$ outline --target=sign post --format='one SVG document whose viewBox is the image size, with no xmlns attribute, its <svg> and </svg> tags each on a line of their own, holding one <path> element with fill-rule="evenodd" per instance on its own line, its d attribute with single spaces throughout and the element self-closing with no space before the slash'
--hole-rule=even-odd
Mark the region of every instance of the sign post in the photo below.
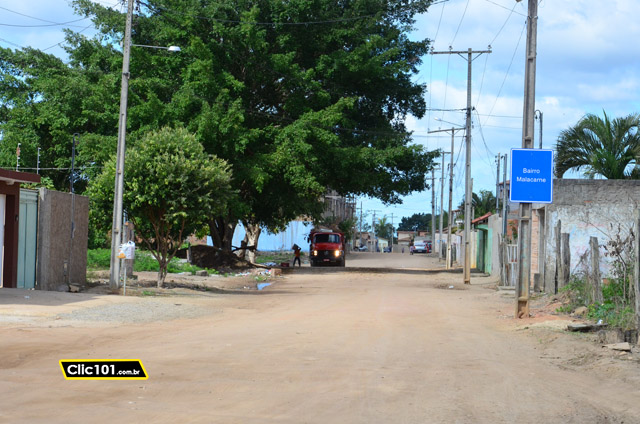
<svg viewBox="0 0 640 424">
<path fill-rule="evenodd" d="M 520 203 L 520 217 L 518 239 L 518 282 L 516 286 L 516 318 L 529 318 L 529 311 L 530 276 L 531 264 L 531 225 L 533 209 L 532 203 L 552 203 L 553 193 L 553 151 L 527 148 L 511 149 L 511 174 L 510 201 Z"/>
<path fill-rule="evenodd" d="M 553 150 L 529 149 L 511 149 L 511 176 L 510 201 L 518 203 L 552 203 L 553 191 Z"/>
</svg>

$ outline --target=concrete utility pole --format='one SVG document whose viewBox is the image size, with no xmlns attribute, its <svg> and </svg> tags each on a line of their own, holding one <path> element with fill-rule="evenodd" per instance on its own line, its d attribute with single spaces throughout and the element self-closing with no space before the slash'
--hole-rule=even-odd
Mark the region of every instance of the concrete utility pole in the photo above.
<svg viewBox="0 0 640 424">
<path fill-rule="evenodd" d="M 533 149 L 534 127 L 535 95 L 536 63 L 537 16 L 538 0 L 528 0 L 527 36 L 525 82 L 523 117 L 523 129 L 522 148 Z M 529 318 L 529 305 L 531 262 L 531 227 L 532 203 L 520 203 L 519 212 L 520 219 L 518 237 L 519 264 L 518 281 L 516 288 L 516 309 L 515 314 L 516 318 Z"/>
<path fill-rule="evenodd" d="M 433 168 L 432 171 L 432 187 L 431 185 L 432 191 L 432 205 L 431 226 L 432 248 L 436 247 L 435 232 L 435 168 Z"/>
<path fill-rule="evenodd" d="M 452 219 L 452 205 L 453 183 L 453 174 L 454 162 L 453 153 L 450 154 L 449 176 L 449 187 L 448 222 L 447 248 L 446 255 L 446 268 L 448 269 L 452 267 L 451 254 L 451 241 Z M 429 131 L 428 134 L 442 132 L 451 132 L 451 153 L 454 152 L 454 140 L 455 132 L 467 129 L 463 127 L 457 128 L 453 127 L 448 129 Z M 431 243 L 435 246 L 435 241 Z M 443 159 L 443 166 L 444 164 L 444 157 Z M 442 226 L 441 228 L 441 234 L 442 232 Z"/>
<path fill-rule="evenodd" d="M 121 243 L 122 235 L 123 211 L 123 194 L 126 141 L 126 131 L 129 73 L 130 52 L 131 44 L 131 31 L 134 0 L 128 0 L 128 4 L 123 47 L 123 57 L 119 121 L 116 170 L 114 194 L 114 200 L 111 248 L 110 277 L 110 287 L 113 289 L 119 289 L 120 260 L 118 257 L 118 250 Z"/>
<path fill-rule="evenodd" d="M 474 51 L 470 48 L 466 51 L 451 51 L 437 52 L 431 51 L 431 54 L 457 54 L 464 58 L 463 54 L 467 55 L 468 68 L 467 83 L 467 99 L 466 122 L 466 161 L 465 172 L 466 176 L 465 181 L 465 210 L 464 214 L 465 218 L 464 229 L 465 246 L 464 253 L 464 267 L 463 278 L 465 284 L 470 284 L 470 266 L 471 262 L 470 253 L 471 253 L 470 244 L 471 210 L 472 193 L 471 188 L 471 113 L 472 109 L 471 102 L 471 84 L 472 68 L 473 54 L 477 54 L 476 58 L 485 53 L 491 53 L 491 50 L 479 51 Z"/>
<path fill-rule="evenodd" d="M 359 232 L 359 238 L 360 236 L 359 244 L 362 240 L 362 228 L 363 210 L 362 202 L 361 200 L 360 215 Z"/>
<path fill-rule="evenodd" d="M 444 178 L 445 162 L 444 164 L 445 159 L 445 155 L 451 153 L 442 151 L 441 177 L 440 206 L 439 229 L 438 254 L 439 260 L 443 258 L 442 249 L 443 222 L 444 200 Z"/>
<path fill-rule="evenodd" d="M 496 211 L 500 210 L 499 209 L 499 191 L 500 171 L 500 165 L 501 155 L 499 152 L 496 158 L 497 167 L 496 182 Z"/>
<path fill-rule="evenodd" d="M 390 252 L 393 252 L 393 248 L 394 232 L 394 215 L 392 212 L 391 217 L 391 237 L 390 248 Z"/>
<path fill-rule="evenodd" d="M 506 154 L 504 155 L 503 186 L 503 197 L 502 195 L 503 201 L 502 207 L 503 225 L 503 237 L 506 242 L 507 230 L 507 225 L 508 205 L 507 198 L 508 200 L 507 191 L 507 171 L 508 155 Z"/>
</svg>

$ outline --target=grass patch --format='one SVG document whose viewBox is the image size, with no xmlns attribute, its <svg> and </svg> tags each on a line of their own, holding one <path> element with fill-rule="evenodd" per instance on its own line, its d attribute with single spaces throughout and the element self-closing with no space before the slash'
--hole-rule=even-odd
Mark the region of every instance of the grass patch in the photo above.
<svg viewBox="0 0 640 424">
<path fill-rule="evenodd" d="M 568 296 L 569 302 L 566 304 L 556 309 L 556 312 L 569 314 L 577 308 L 581 306 L 588 306 L 587 318 L 596 321 L 601 320 L 606 323 L 611 327 L 627 330 L 635 327 L 635 316 L 633 307 L 629 304 L 629 300 L 625 297 L 623 281 L 613 279 L 603 286 L 603 303 L 592 303 L 589 291 L 589 287 L 585 280 L 574 276 L 569 284 L 559 290 Z"/>
<path fill-rule="evenodd" d="M 87 253 L 87 267 L 89 271 L 108 270 L 110 266 L 110 249 L 90 249 Z M 157 261 L 150 252 L 138 250 L 136 250 L 134 265 L 134 272 L 158 272 L 159 266 Z M 179 273 L 188 272 L 192 274 L 196 272 L 204 269 L 188 263 L 177 258 L 173 258 L 168 265 L 168 273 Z M 209 275 L 220 273 L 216 270 L 211 270 L 207 269 Z"/>
</svg>

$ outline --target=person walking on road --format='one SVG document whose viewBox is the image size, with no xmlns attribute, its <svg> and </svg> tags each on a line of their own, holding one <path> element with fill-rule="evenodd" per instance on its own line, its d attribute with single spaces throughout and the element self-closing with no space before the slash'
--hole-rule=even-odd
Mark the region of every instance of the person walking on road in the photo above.
<svg viewBox="0 0 640 424">
<path fill-rule="evenodd" d="M 300 257 L 301 253 L 301 248 L 296 244 L 294 244 L 293 248 L 295 257 L 294 258 L 293 266 L 295 267 L 296 262 L 297 262 L 299 267 L 301 267 L 301 261 Z"/>
</svg>

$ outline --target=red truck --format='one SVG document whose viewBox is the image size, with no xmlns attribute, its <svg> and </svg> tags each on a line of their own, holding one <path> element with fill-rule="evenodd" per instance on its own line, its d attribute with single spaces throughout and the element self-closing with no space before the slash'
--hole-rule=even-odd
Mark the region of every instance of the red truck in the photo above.
<svg viewBox="0 0 640 424">
<path fill-rule="evenodd" d="M 344 267 L 346 259 L 345 256 L 345 237 L 342 232 L 319 229 L 317 230 L 312 230 L 309 235 L 310 249 L 310 263 L 312 267 L 325 263 Z"/>
</svg>

